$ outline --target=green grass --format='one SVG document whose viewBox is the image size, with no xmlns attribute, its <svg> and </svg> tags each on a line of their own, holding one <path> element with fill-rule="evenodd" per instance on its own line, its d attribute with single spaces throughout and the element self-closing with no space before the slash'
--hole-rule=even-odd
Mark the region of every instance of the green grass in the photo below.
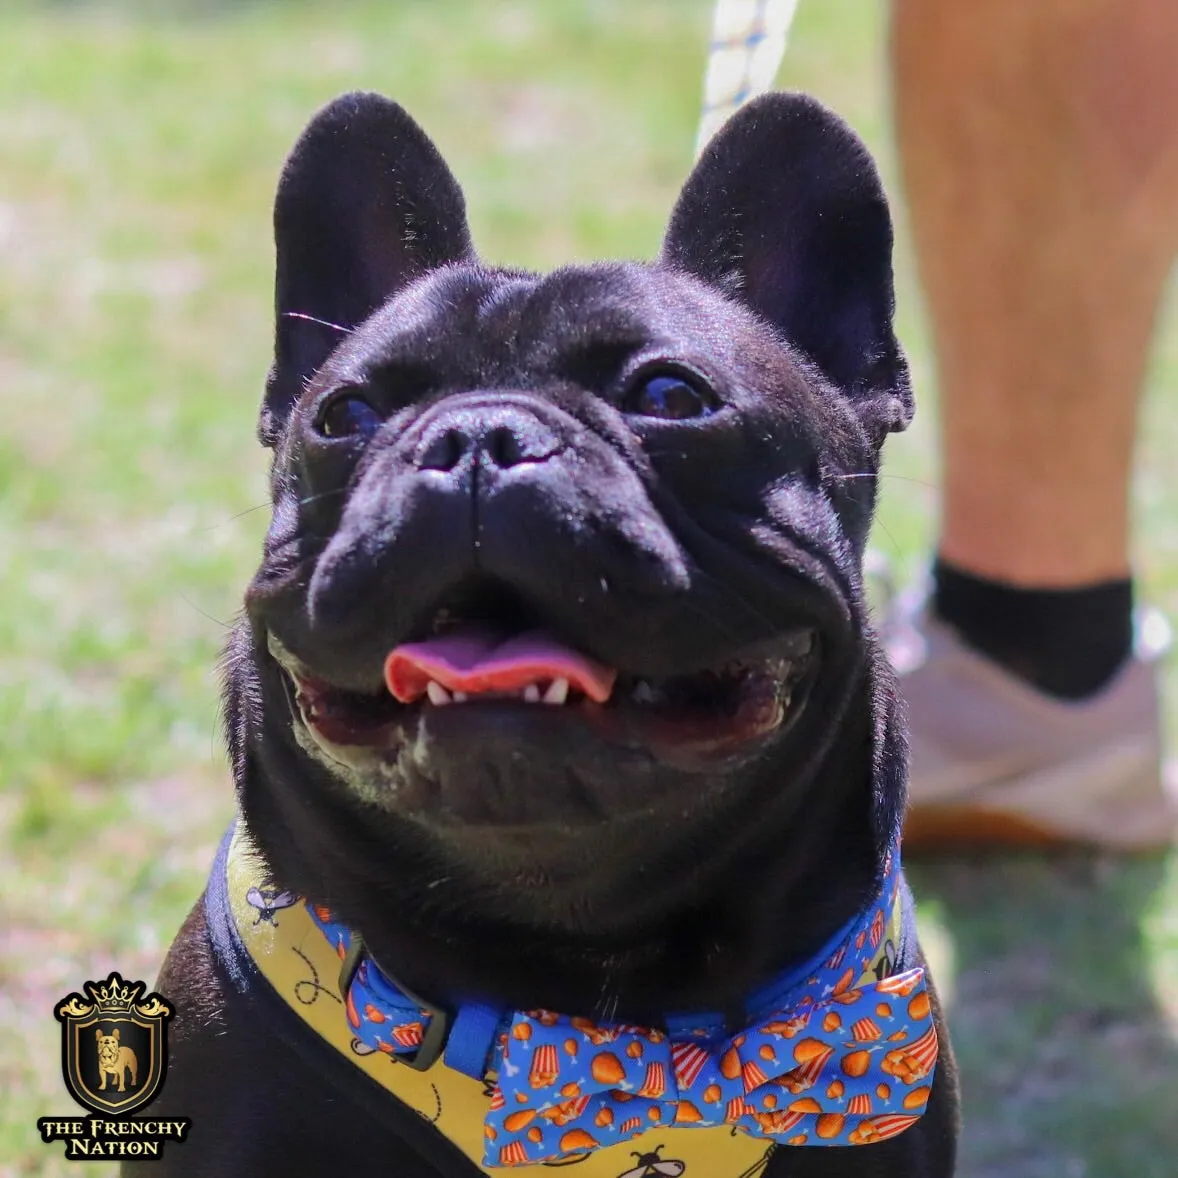
<svg viewBox="0 0 1178 1178">
<path fill-rule="evenodd" d="M 35 1139 L 34 1119 L 71 1109 L 60 1081 L 54 999 L 111 968 L 149 978 L 204 877 L 214 842 L 233 805 L 217 732 L 215 659 L 265 528 L 264 458 L 252 435 L 271 334 L 270 200 L 282 158 L 313 108 L 345 88 L 374 87 L 401 99 L 435 137 L 467 190 L 476 240 L 488 258 L 542 267 L 570 259 L 650 255 L 690 162 L 710 8 L 708 0 L 531 0 L 510 5 L 342 0 L 338 4 L 5 2 L 0 23 L 0 653 L 0 1117 L 0 1175 L 109 1173 L 109 1167 L 68 1167 Z M 1178 1158 L 1178 858 L 1129 863 L 1101 856 L 923 864 L 913 877 L 954 1026 L 968 1106 L 962 1173 L 973 1178 L 1163 1178 Z M 884 86 L 881 10 L 868 0 L 802 5 L 781 84 L 813 90 L 847 115 L 871 142 L 894 186 Z M 877 544 L 912 576 L 931 540 L 936 503 L 931 360 L 901 214 L 898 262 L 902 333 L 913 360 L 922 408 L 915 428 L 891 444 Z M 1178 446 L 1178 315 L 1163 316 L 1150 385 L 1137 490 L 1139 555 L 1146 595 L 1178 615 L 1178 486 L 1169 457 Z M 1171 675 L 1171 733 L 1178 686 Z"/>
</svg>

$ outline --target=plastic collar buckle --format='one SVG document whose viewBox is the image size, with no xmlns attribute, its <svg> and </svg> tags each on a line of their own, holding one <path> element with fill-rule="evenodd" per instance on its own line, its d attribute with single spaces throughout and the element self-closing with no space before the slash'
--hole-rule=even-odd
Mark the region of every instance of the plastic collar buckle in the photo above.
<svg viewBox="0 0 1178 1178">
<path fill-rule="evenodd" d="M 381 971 L 387 980 L 403 993 L 408 1000 L 429 1016 L 429 1022 L 424 1032 L 422 1042 L 413 1054 L 394 1054 L 391 1058 L 419 1071 L 426 1071 L 440 1058 L 444 1050 L 451 1022 L 449 1012 L 426 1001 L 403 985 L 368 953 L 370 959 Z M 339 978 L 339 993 L 346 999 L 362 958 L 367 952 L 361 936 L 353 931 L 350 947 L 342 963 Z"/>
</svg>

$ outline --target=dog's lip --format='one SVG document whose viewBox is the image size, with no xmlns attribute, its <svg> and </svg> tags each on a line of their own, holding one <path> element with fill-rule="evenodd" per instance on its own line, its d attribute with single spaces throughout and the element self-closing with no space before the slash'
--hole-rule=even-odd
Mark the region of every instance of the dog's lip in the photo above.
<svg viewBox="0 0 1178 1178">
<path fill-rule="evenodd" d="M 378 665 L 371 678 L 356 684 L 341 684 L 321 674 L 288 648 L 271 628 L 266 633 L 266 643 L 269 654 L 297 686 L 307 685 L 324 690 L 348 691 L 355 694 L 379 696 L 385 689 L 382 671 Z"/>
<path fill-rule="evenodd" d="M 564 680 L 539 688 L 531 684 L 516 693 L 451 694 L 437 683 L 414 703 L 397 702 L 383 683 L 364 693 L 340 688 L 302 662 L 272 632 L 268 634 L 268 650 L 285 673 L 293 716 L 328 755 L 337 760 L 352 747 L 366 764 L 380 750 L 396 744 L 410 725 L 438 714 L 443 705 L 462 704 L 447 713 L 448 732 L 470 706 L 479 710 L 479 723 L 492 722 L 491 706 L 524 710 L 541 721 L 556 714 L 588 724 L 604 741 L 628 747 L 645 746 L 664 759 L 710 759 L 741 751 L 791 724 L 804 705 L 820 659 L 818 633 L 812 627 L 801 626 L 747 648 L 720 666 L 661 680 L 621 672 L 608 702 L 582 696 Z"/>
</svg>

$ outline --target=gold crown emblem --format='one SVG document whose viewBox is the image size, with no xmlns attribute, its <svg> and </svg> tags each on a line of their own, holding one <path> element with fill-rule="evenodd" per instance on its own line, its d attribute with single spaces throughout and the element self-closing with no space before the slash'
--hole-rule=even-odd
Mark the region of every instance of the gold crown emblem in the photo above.
<svg viewBox="0 0 1178 1178">
<path fill-rule="evenodd" d="M 84 987 L 90 997 L 102 1011 L 110 1013 L 128 1012 L 145 991 L 145 985 L 142 981 L 131 983 L 126 982 L 117 972 L 112 972 L 104 984 L 95 981 L 87 982 Z"/>
</svg>

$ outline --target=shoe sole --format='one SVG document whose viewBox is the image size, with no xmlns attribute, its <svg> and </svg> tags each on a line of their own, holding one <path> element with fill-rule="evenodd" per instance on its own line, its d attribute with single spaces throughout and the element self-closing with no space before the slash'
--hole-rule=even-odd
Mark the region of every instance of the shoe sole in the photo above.
<svg viewBox="0 0 1178 1178">
<path fill-rule="evenodd" d="M 1093 847 L 1120 854 L 1148 854 L 1164 851 L 1174 845 L 1172 832 L 1147 840 L 1112 844 L 1090 837 L 1048 829 L 1022 817 L 967 806 L 923 806 L 909 811 L 904 824 L 902 845 L 906 854 L 933 854 L 948 851 L 985 850 L 1060 850 L 1068 848 Z"/>
<path fill-rule="evenodd" d="M 1044 850 L 1075 845 L 1082 842 L 1050 831 L 1018 817 L 968 807 L 946 806 L 924 806 L 909 812 L 904 824 L 902 845 L 905 853 L 934 853 L 945 850 L 962 850 L 987 848 L 1032 849 Z"/>
</svg>

